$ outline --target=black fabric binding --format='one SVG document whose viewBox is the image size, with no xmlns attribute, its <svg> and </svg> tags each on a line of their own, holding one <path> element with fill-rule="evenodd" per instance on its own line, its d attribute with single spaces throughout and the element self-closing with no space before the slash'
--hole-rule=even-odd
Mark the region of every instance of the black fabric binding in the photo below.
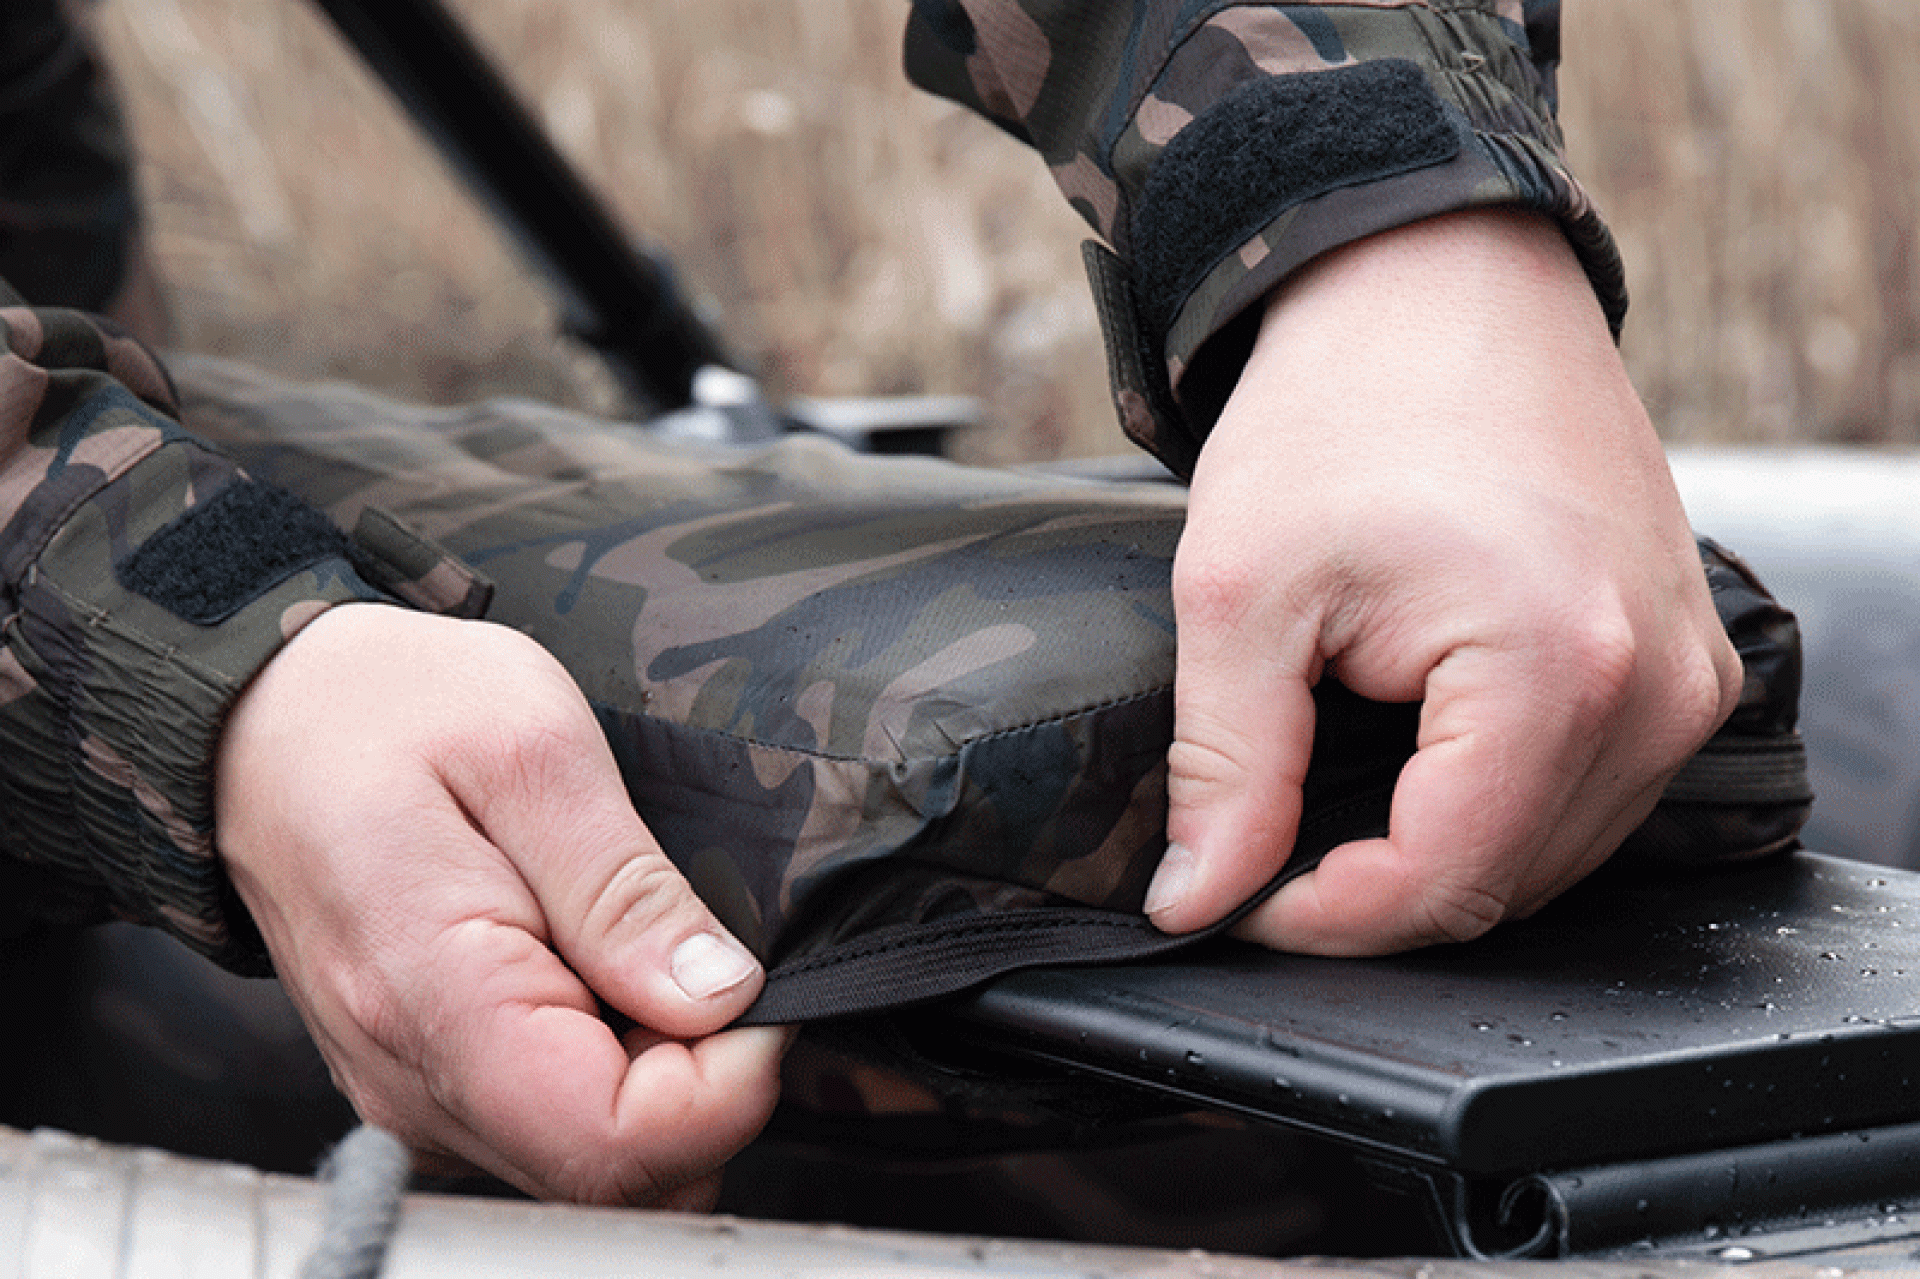
<svg viewBox="0 0 1920 1279">
<path fill-rule="evenodd" d="M 1186 948 L 1228 930 L 1285 883 L 1317 865 L 1318 857 L 1290 864 L 1257 895 L 1212 926 L 1180 936 L 1160 932 L 1145 916 L 1081 908 L 1047 907 L 898 925 L 878 930 L 772 969 L 760 996 L 738 1025 L 798 1024 L 903 1008 L 959 993 L 1004 974 L 1026 968 L 1139 961 Z"/>
<path fill-rule="evenodd" d="M 1144 915 L 1066 906 L 1051 906 L 899 924 L 869 932 L 772 968 L 759 998 L 738 1025 L 800 1024 L 894 1010 L 958 994 L 1007 973 L 1029 968 L 1140 961 L 1183 950 L 1227 931 L 1287 883 L 1313 869 L 1332 848 L 1355 839 L 1386 834 L 1394 771 L 1325 804 L 1309 804 L 1290 860 L 1259 892 L 1213 926 L 1175 936 L 1160 931 Z"/>
<path fill-rule="evenodd" d="M 1199 454 L 1199 439 L 1189 430 L 1170 386 L 1163 354 L 1150 344 L 1141 328 L 1129 272 L 1120 258 L 1102 244 L 1089 240 L 1082 243 L 1082 254 L 1104 340 L 1111 391 L 1116 413 L 1128 437 L 1151 453 L 1179 478 L 1190 479 Z"/>
<path fill-rule="evenodd" d="M 1779 739 L 1717 739 L 1710 742 L 1684 764 L 1663 791 L 1662 802 L 1736 806 L 1788 804 L 1811 804 L 1815 798 L 1809 778 L 1805 741 L 1797 735 Z"/>
</svg>

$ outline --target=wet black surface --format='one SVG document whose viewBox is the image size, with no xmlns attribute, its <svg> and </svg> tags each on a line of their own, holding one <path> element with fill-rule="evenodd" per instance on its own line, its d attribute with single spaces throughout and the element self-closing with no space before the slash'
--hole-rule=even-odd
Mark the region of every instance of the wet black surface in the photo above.
<svg viewBox="0 0 1920 1279">
<path fill-rule="evenodd" d="M 1802 853 L 1761 866 L 1674 879 L 1617 872 L 1583 886 L 1532 920 L 1505 925 L 1480 942 L 1380 960 L 1319 960 L 1226 945 L 1173 962 L 1122 969 L 1033 972 L 1002 980 L 962 1009 L 968 1032 L 1000 1045 L 1218 1106 L 1484 1174 L 1579 1166 L 1920 1120 L 1920 875 Z"/>
</svg>

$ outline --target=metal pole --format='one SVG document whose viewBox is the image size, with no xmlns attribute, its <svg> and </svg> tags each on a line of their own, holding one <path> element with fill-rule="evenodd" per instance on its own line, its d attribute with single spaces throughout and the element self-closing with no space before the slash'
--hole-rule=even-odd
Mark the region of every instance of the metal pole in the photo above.
<svg viewBox="0 0 1920 1279">
<path fill-rule="evenodd" d="M 568 161 L 558 152 L 487 57 L 439 0 L 314 0 L 554 285 L 561 291 L 568 330 L 596 349 L 648 411 L 679 409 L 693 402 L 693 375 L 705 366 L 739 367 L 677 289 L 668 266 L 632 243 Z"/>
</svg>

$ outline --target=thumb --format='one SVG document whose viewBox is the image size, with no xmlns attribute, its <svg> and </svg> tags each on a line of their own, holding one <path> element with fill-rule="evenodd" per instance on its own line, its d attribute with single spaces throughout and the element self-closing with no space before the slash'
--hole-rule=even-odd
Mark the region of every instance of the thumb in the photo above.
<svg viewBox="0 0 1920 1279">
<path fill-rule="evenodd" d="M 1312 644 L 1305 645 L 1306 660 L 1287 661 L 1285 643 L 1256 646 L 1249 640 L 1262 629 L 1231 621 L 1241 610 L 1194 606 L 1191 590 L 1181 611 L 1175 685 L 1175 739 L 1168 758 L 1169 847 L 1147 893 L 1145 910 L 1157 927 L 1178 934 L 1213 924 L 1258 891 L 1283 866 L 1292 848 L 1301 811 L 1301 788 L 1311 751 L 1315 715 L 1311 689 Z M 1183 603 L 1176 575 L 1176 605 Z"/>
<path fill-rule="evenodd" d="M 638 819 L 604 738 L 582 698 L 564 730 L 553 726 L 514 745 L 510 761 L 492 770 L 487 784 L 457 787 L 486 834 L 507 855 L 542 907 L 550 944 L 599 997 L 629 1018 L 665 1036 L 687 1040 L 715 1032 L 746 1012 L 765 980 L 760 963 L 714 916 Z"/>
</svg>

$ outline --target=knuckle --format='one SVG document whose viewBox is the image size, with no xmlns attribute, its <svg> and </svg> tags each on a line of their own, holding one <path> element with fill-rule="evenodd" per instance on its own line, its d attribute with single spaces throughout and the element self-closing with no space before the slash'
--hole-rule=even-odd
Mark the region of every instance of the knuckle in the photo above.
<svg viewBox="0 0 1920 1279">
<path fill-rule="evenodd" d="M 526 716 L 500 743 L 500 763 L 512 782 L 538 792 L 544 792 L 572 771 L 581 757 L 585 743 L 579 730 L 567 717 L 543 708 Z"/>
<path fill-rule="evenodd" d="M 641 854 L 620 861 L 593 890 L 582 918 L 581 932 L 589 937 L 605 938 L 621 930 L 647 931 L 687 909 L 694 901 L 677 869 L 661 854 Z"/>
<path fill-rule="evenodd" d="M 384 954 L 358 960 L 344 954 L 327 954 L 314 961 L 319 966 L 304 972 L 287 972 L 282 976 L 299 1007 L 319 1010 L 319 1024 L 331 1031 L 330 1038 L 337 1041 L 344 1061 L 351 1064 L 370 1048 L 375 1055 L 405 1064 L 418 1062 L 424 1047 L 418 1010 L 411 1007 L 407 990 L 408 975 L 385 961 Z"/>
<path fill-rule="evenodd" d="M 1232 626 L 1242 618 L 1259 590 L 1265 576 L 1240 556 L 1191 553 L 1184 544 L 1175 560 L 1172 578 L 1172 588 L 1176 611 L 1185 624 L 1203 628 Z"/>
<path fill-rule="evenodd" d="M 1716 727 L 1730 717 L 1743 699 L 1746 687 L 1746 674 L 1744 662 L 1731 640 L 1722 633 L 1717 636 L 1718 642 L 1714 647 L 1713 670 L 1719 693 L 1714 720 Z"/>
<path fill-rule="evenodd" d="M 461 790 L 487 805 L 504 801 L 518 806 L 551 801 L 553 797 L 575 793 L 580 765 L 596 745 L 562 708 L 542 704 L 521 708 L 493 723 L 457 725 L 441 751 L 456 777 L 464 780 Z"/>
<path fill-rule="evenodd" d="M 1423 904 L 1430 935 L 1450 942 L 1471 941 L 1485 934 L 1506 917 L 1509 909 L 1506 899 L 1496 892 L 1478 885 L 1440 884 L 1426 896 Z"/>
<path fill-rule="evenodd" d="M 1632 623 L 1618 612 L 1607 610 L 1583 614 L 1557 644 L 1575 706 L 1582 717 L 1595 721 L 1607 719 L 1624 705 L 1630 695 L 1642 654 Z"/>
<path fill-rule="evenodd" d="M 1678 728 L 1694 744 L 1711 734 L 1738 704 L 1744 681 L 1744 673 L 1738 656 L 1723 636 L 1716 636 L 1716 643 L 1695 647 L 1685 655 L 1674 678 L 1668 701 Z"/>
<path fill-rule="evenodd" d="M 342 974 L 336 995 L 349 1022 L 372 1043 L 397 1058 L 405 1059 L 411 1056 L 414 1046 L 405 1033 L 406 1020 L 399 1007 L 399 1001 L 386 983 L 350 973 Z"/>
<path fill-rule="evenodd" d="M 1233 750 L 1216 745 L 1204 737 L 1187 735 L 1177 738 L 1167 753 L 1169 802 L 1177 808 L 1200 807 L 1217 798 L 1236 793 L 1245 787 L 1248 772 Z"/>
</svg>

